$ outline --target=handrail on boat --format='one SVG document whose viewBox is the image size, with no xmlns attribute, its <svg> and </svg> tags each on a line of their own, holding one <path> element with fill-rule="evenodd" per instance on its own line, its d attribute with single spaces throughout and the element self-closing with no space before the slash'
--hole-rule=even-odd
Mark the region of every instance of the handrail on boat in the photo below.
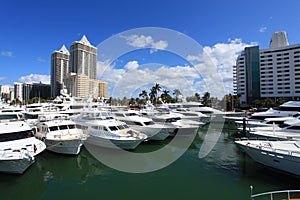
<svg viewBox="0 0 300 200">
<path fill-rule="evenodd" d="M 285 193 L 287 193 L 287 199 L 285 200 L 292 200 L 296 198 L 291 198 L 291 195 L 289 194 L 294 193 L 300 193 L 300 190 L 285 190 L 273 191 L 267 192 L 256 194 L 252 194 L 253 188 L 253 186 L 250 186 L 251 192 L 250 198 L 253 200 L 257 197 L 261 197 L 262 196 L 268 195 L 270 196 L 270 200 L 274 200 L 273 199 L 274 194 Z"/>
</svg>

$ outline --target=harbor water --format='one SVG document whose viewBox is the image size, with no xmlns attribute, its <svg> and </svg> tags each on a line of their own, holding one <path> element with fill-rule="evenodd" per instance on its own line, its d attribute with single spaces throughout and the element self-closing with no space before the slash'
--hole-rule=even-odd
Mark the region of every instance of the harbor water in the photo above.
<svg viewBox="0 0 300 200">
<path fill-rule="evenodd" d="M 239 200 L 250 199 L 250 185 L 254 186 L 253 192 L 257 193 L 276 190 L 295 189 L 300 189 L 300 179 L 296 177 L 266 167 L 254 162 L 234 144 L 236 130 L 230 128 L 228 124 L 221 129 L 208 130 L 206 126 L 200 129 L 189 149 L 177 160 L 165 168 L 153 172 L 143 173 L 132 173 L 120 172 L 105 165 L 96 159 L 83 147 L 78 156 L 64 156 L 46 151 L 36 157 L 36 162 L 22 175 L 0 174 L 0 184 L 1 200 L 12 199 L 91 199 L 174 199 L 213 199 L 217 200 L 224 199 Z M 205 139 L 207 134 L 216 134 L 221 132 L 216 144 L 208 154 L 204 158 L 199 158 L 199 151 Z M 149 151 L 157 149 L 169 142 L 173 138 L 169 138 L 163 142 L 154 141 L 156 142 L 149 141 L 140 145 L 135 151 Z"/>
</svg>

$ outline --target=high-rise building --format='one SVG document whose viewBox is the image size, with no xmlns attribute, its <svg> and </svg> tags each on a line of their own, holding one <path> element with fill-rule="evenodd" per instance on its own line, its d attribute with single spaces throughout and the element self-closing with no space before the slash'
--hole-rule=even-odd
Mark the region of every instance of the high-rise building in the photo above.
<svg viewBox="0 0 300 200">
<path fill-rule="evenodd" d="M 52 97 L 58 96 L 60 94 L 60 90 L 65 86 L 67 90 L 72 96 L 81 97 L 85 97 L 91 93 L 91 92 L 96 91 L 95 98 L 101 97 L 108 98 L 108 83 L 100 80 L 96 80 L 97 64 L 97 48 L 92 45 L 87 39 L 84 34 L 80 41 L 73 42 L 70 48 L 70 54 L 64 45 L 59 51 L 55 51 L 52 55 L 53 62 L 51 66 L 53 70 L 51 72 L 51 77 L 54 77 L 51 82 L 51 86 L 56 93 L 52 93 Z M 67 71 L 66 66 L 69 66 Z M 56 82 L 53 80 L 57 80 Z"/>
<path fill-rule="evenodd" d="M 1 100 L 7 101 L 8 100 L 13 100 L 14 98 L 14 87 L 9 85 L 1 85 L 0 88 Z"/>
<path fill-rule="evenodd" d="M 300 99 L 300 44 L 292 45 L 288 45 L 288 41 L 285 33 L 279 32 L 281 33 L 274 33 L 270 43 L 270 48 L 259 50 L 258 46 L 254 47 L 248 47 L 238 56 L 234 70 L 235 71 L 234 80 L 236 82 L 234 90 L 240 97 L 240 102 L 242 106 L 251 104 L 255 99 L 264 98 L 277 98 L 282 97 L 292 99 Z"/>
<path fill-rule="evenodd" d="M 46 99 L 50 97 L 51 95 L 51 88 L 49 84 L 39 83 L 21 83 L 21 88 L 20 88 L 22 92 L 22 100 L 20 99 L 18 100 L 25 101 L 32 99 L 36 97 L 37 98 Z M 16 83 L 15 86 L 16 88 Z"/>
<path fill-rule="evenodd" d="M 66 80 L 69 73 L 69 60 L 70 54 L 68 50 L 66 49 L 65 45 L 63 45 L 60 50 L 56 51 L 53 52 L 51 56 L 51 96 L 53 96 L 54 97 L 59 95 L 60 94 L 60 90 L 63 89 L 64 85 L 66 84 Z"/>
<path fill-rule="evenodd" d="M 14 99 L 16 99 L 22 102 L 23 100 L 23 83 L 15 82 L 14 85 Z"/>
<path fill-rule="evenodd" d="M 288 40 L 286 33 L 287 32 L 282 31 L 280 32 L 276 32 L 272 34 L 272 37 L 270 41 L 270 48 L 272 49 L 277 48 L 284 47 L 289 45 Z"/>
<path fill-rule="evenodd" d="M 69 72 L 78 74 L 79 75 L 85 74 L 88 78 L 92 79 L 96 79 L 97 58 L 97 48 L 91 45 L 89 41 L 87 39 L 85 35 L 84 34 L 80 41 L 76 41 L 71 45 L 70 50 L 70 68 Z"/>
<path fill-rule="evenodd" d="M 80 97 L 84 97 L 88 96 L 91 92 L 95 92 L 94 94 L 94 98 L 102 97 L 106 99 L 108 98 L 108 83 L 100 80 L 93 79 L 89 79 L 86 75 L 82 74 L 78 75 L 74 73 L 71 73 L 69 77 L 67 82 L 68 84 L 66 85 L 72 85 L 77 87 L 72 87 L 68 88 L 68 90 L 71 94 L 73 96 Z"/>
</svg>

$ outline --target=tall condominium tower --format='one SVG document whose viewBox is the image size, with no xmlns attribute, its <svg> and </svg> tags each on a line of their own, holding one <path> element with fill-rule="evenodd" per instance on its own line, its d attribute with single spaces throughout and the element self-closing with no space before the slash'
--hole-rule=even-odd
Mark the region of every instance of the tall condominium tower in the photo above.
<svg viewBox="0 0 300 200">
<path fill-rule="evenodd" d="M 288 40 L 286 33 L 287 32 L 282 31 L 280 32 L 276 32 L 272 34 L 272 37 L 270 41 L 270 47 L 271 49 L 276 48 L 284 47 L 289 45 Z"/>
<path fill-rule="evenodd" d="M 69 71 L 69 60 L 70 54 L 68 50 L 66 49 L 65 45 L 63 45 L 60 50 L 56 51 L 53 52 L 51 56 L 51 96 L 54 97 L 59 95 L 60 93 L 60 91 L 66 83 L 66 81 Z"/>
<path fill-rule="evenodd" d="M 59 51 L 55 51 L 52 55 L 51 70 L 51 97 L 59 96 L 61 88 L 62 90 L 64 85 L 68 91 L 72 96 L 79 97 L 85 97 L 95 90 L 94 98 L 108 98 L 108 83 L 100 80 L 96 80 L 97 64 L 97 48 L 91 45 L 84 34 L 80 41 L 73 42 L 70 48 L 70 54 L 64 45 Z"/>
<path fill-rule="evenodd" d="M 75 73 L 78 75 L 85 75 L 89 78 L 92 79 L 96 79 L 96 75 L 97 57 L 97 48 L 91 45 L 89 41 L 87 39 L 85 35 L 84 34 L 80 41 L 76 41 L 71 45 L 70 50 L 70 73 Z"/>
<path fill-rule="evenodd" d="M 281 32 L 272 34 L 270 48 L 266 49 L 261 49 L 257 46 L 251 47 L 246 47 L 242 53 L 238 56 L 234 70 L 234 77 L 236 94 L 240 96 L 240 101 L 241 105 L 248 105 L 261 98 L 274 98 L 275 100 L 278 98 L 284 98 L 296 100 L 300 100 L 300 44 L 288 45 L 288 41 L 285 33 Z"/>
</svg>

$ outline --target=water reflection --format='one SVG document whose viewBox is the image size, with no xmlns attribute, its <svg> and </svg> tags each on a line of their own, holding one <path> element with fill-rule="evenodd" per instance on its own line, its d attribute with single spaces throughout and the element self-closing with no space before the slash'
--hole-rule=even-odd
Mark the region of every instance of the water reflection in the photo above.
<svg viewBox="0 0 300 200">
<path fill-rule="evenodd" d="M 45 151 L 39 156 L 34 164 L 22 175 L 18 175 L 0 174 L 0 185 L 1 199 L 67 199 L 92 198 L 127 199 L 131 198 L 156 199 L 158 196 L 170 199 L 234 199 L 238 200 L 243 199 L 249 199 L 250 191 L 249 186 L 253 184 L 255 193 L 283 189 L 300 189 L 300 179 L 293 176 L 284 174 L 274 170 L 267 168 L 256 163 L 239 149 L 233 142 L 235 130 L 228 129 L 224 128 L 216 143 L 208 155 L 201 159 L 197 156 L 207 134 L 215 135 L 219 134 L 220 130 L 216 128 L 209 131 L 204 127 L 195 138 L 189 149 L 177 160 L 169 166 L 163 169 L 154 172 L 141 174 L 135 174 L 119 172 L 104 165 L 96 159 L 84 148 L 82 150 L 78 156 L 64 156 Z M 169 143 L 171 139 L 161 142 L 146 143 L 134 151 L 136 153 L 154 151 Z M 156 164 L 149 160 L 149 164 Z"/>
</svg>

